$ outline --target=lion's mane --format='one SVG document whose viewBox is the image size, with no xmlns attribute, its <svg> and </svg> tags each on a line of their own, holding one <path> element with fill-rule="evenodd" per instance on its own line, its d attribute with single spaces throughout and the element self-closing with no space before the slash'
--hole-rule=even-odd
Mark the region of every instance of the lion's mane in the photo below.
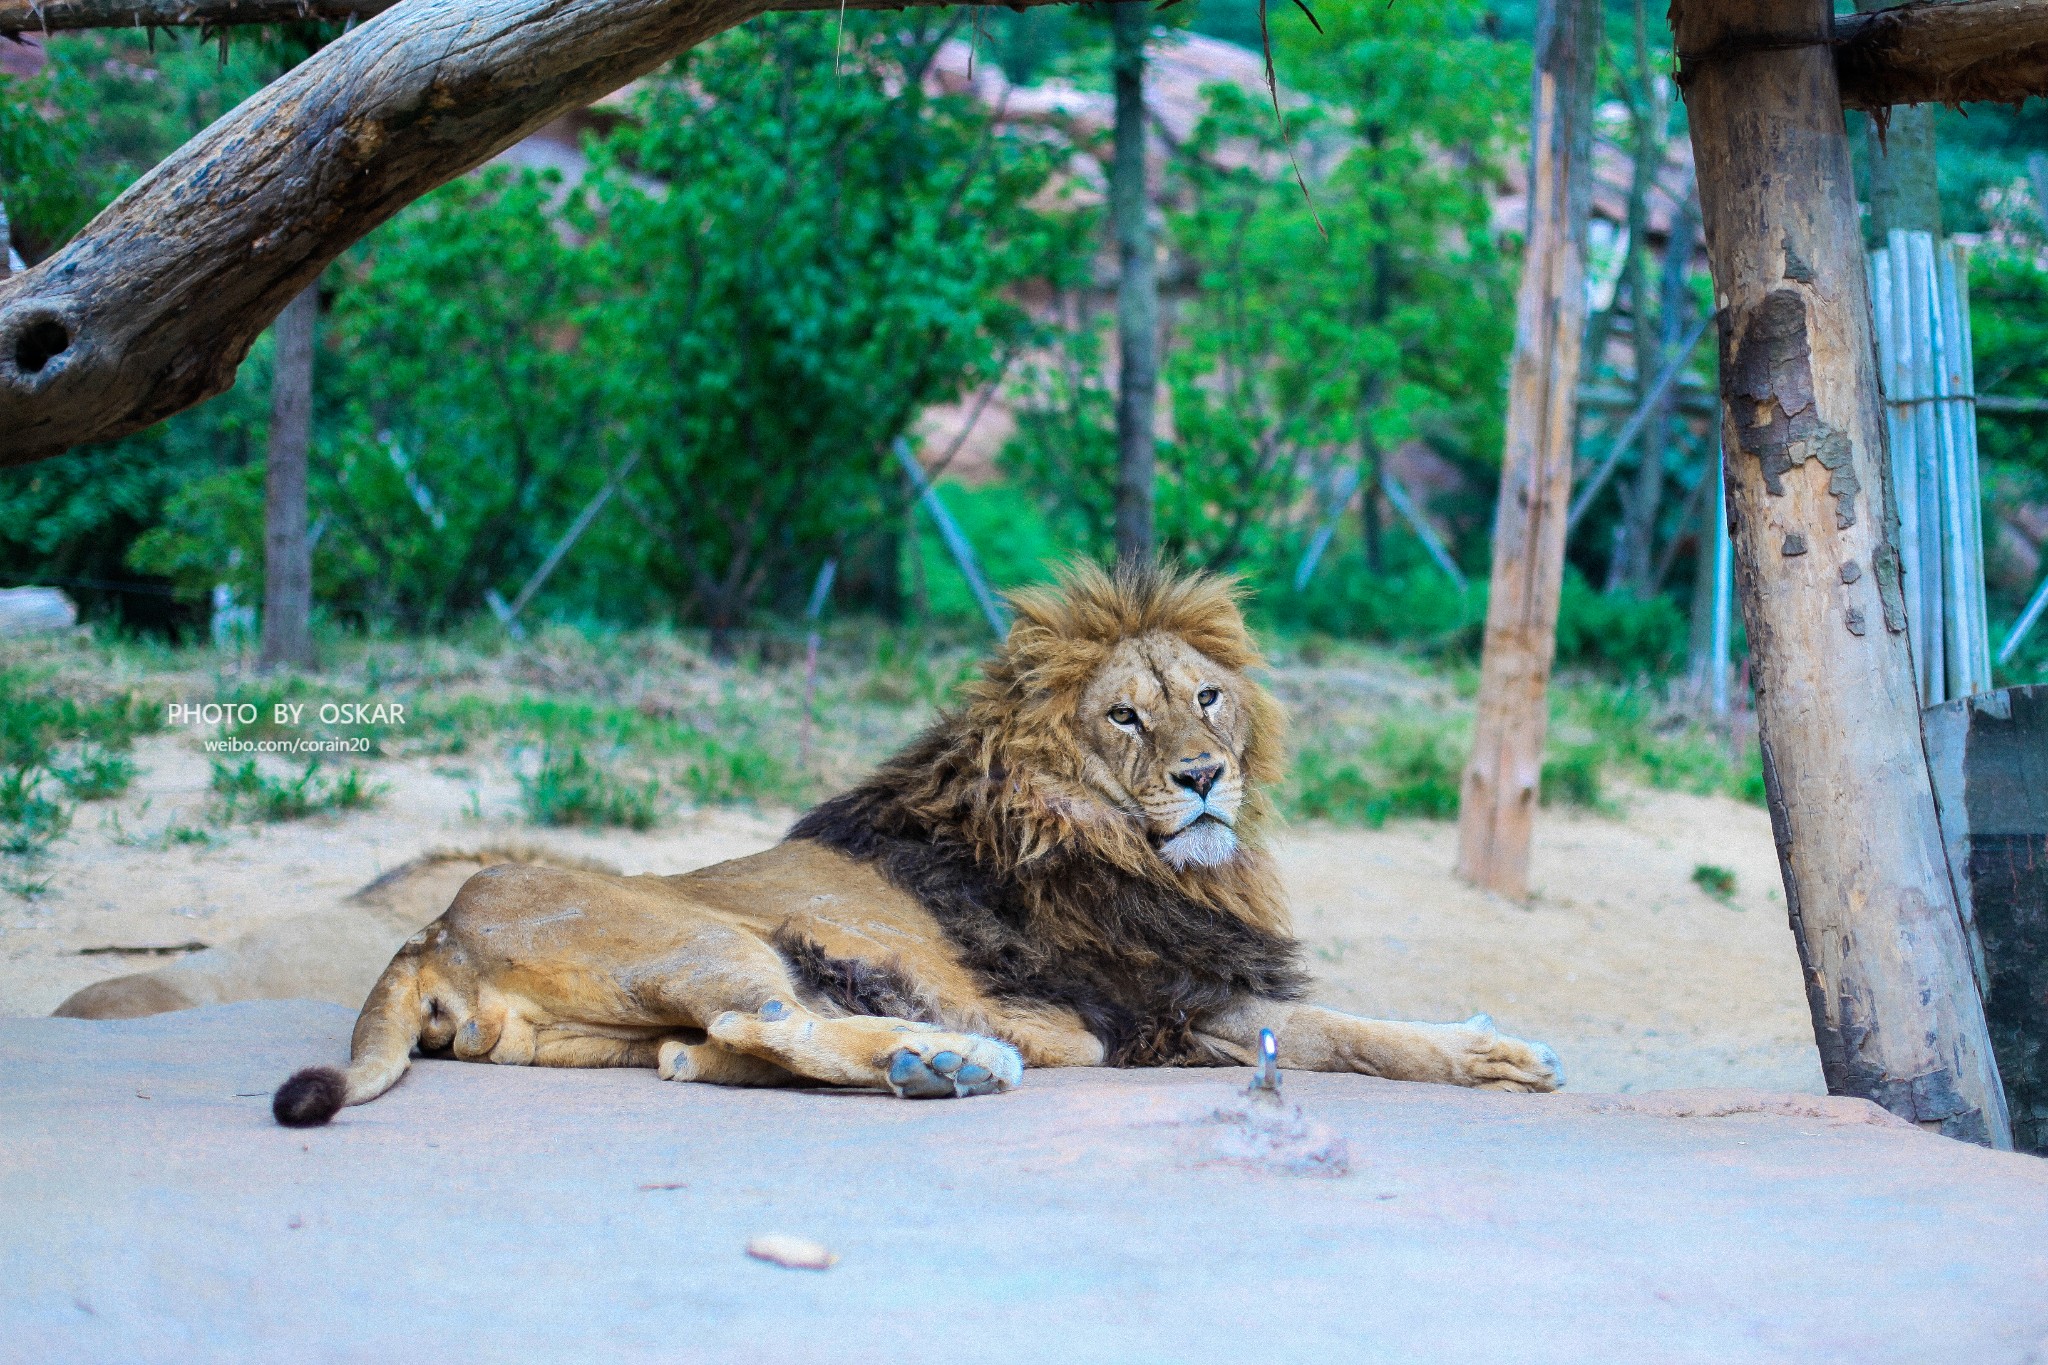
<svg viewBox="0 0 2048 1365">
<path fill-rule="evenodd" d="M 1089 565 L 1067 570 L 1056 589 L 1015 594 L 1018 620 L 958 709 L 948 712 L 863 784 L 807 813 L 789 832 L 869 862 L 931 911 L 991 995 L 1072 1009 L 1103 1042 L 1111 1065 L 1158 1065 L 1223 1060 L 1196 1035 L 1195 1022 L 1234 997 L 1296 998 L 1307 983 L 1263 833 L 1272 813 L 1263 787 L 1279 776 L 1283 721 L 1279 706 L 1245 672 L 1261 662 L 1228 580 L 1127 563 L 1112 576 Z M 1083 782 L 1077 711 L 1081 693 L 1121 640 L 1166 633 L 1241 676 L 1252 722 L 1243 764 L 1248 791 L 1236 825 L 1240 851 L 1221 866 L 1176 870 L 1156 854 L 1139 822 L 1103 803 Z"/>
</svg>

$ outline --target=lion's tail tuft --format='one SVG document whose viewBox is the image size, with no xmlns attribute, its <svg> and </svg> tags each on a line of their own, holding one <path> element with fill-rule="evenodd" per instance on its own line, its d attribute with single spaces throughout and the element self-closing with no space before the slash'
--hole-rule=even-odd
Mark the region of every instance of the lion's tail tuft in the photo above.
<svg viewBox="0 0 2048 1365">
<path fill-rule="evenodd" d="M 280 1086 L 273 1099 L 273 1114 L 278 1123 L 291 1128 L 325 1125 L 343 1106 L 364 1103 L 384 1093 L 404 1075 L 420 1032 L 419 961 L 410 944 L 389 965 L 370 994 L 355 1025 L 349 1068 L 313 1067 L 300 1070 Z"/>
<path fill-rule="evenodd" d="M 341 1071 L 332 1067 L 309 1067 L 294 1073 L 275 1093 L 272 1106 L 273 1114 L 279 1124 L 295 1128 L 312 1127 L 326 1124 L 345 1104 L 348 1082 Z"/>
</svg>

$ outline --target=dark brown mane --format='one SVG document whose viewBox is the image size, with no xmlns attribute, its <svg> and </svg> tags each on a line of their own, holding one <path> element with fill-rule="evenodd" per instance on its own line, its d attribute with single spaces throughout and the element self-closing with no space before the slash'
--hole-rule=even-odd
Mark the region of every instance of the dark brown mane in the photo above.
<svg viewBox="0 0 2048 1365">
<path fill-rule="evenodd" d="M 1199 1019 L 1240 994 L 1294 999 L 1307 983 L 1260 830 L 1268 808 L 1257 788 L 1277 775 L 1280 713 L 1257 685 L 1245 682 L 1255 721 L 1244 763 L 1249 786 L 1237 857 L 1222 866 L 1176 871 L 1155 854 L 1135 820 L 1105 805 L 1081 783 L 1074 713 L 1079 694 L 1119 641 L 1153 632 L 1174 634 L 1217 663 L 1240 672 L 1260 662 L 1229 583 L 1206 575 L 1178 575 L 1154 566 L 1124 566 L 1113 578 L 1089 566 L 1068 571 L 1056 591 L 1016 594 L 1019 620 L 964 701 L 860 786 L 813 809 L 789 832 L 870 862 L 932 913 L 994 996 L 1072 1008 L 1104 1043 L 1112 1064 L 1149 1065 L 1212 1059 L 1193 1033 Z"/>
</svg>

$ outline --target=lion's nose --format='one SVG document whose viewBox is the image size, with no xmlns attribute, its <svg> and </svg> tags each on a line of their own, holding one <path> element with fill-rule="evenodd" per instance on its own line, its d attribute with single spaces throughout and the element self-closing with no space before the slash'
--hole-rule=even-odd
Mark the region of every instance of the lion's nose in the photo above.
<svg viewBox="0 0 2048 1365">
<path fill-rule="evenodd" d="M 1198 795 L 1205 798 L 1222 772 L 1221 765 L 1215 765 L 1178 771 L 1173 774 L 1173 779 L 1178 785 L 1193 791 Z"/>
</svg>

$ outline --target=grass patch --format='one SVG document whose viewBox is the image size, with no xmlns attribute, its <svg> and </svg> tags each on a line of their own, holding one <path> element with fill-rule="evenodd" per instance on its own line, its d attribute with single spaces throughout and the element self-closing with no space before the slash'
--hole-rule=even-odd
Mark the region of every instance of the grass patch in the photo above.
<svg viewBox="0 0 2048 1365">
<path fill-rule="evenodd" d="M 762 746 L 745 740 L 731 745 L 705 739 L 702 752 L 688 762 L 680 773 L 681 785 L 698 805 L 731 805 L 790 795 L 798 785 L 783 760 Z"/>
<path fill-rule="evenodd" d="M 134 762 L 127 755 L 88 748 L 81 753 L 76 766 L 55 768 L 52 772 L 75 801 L 91 802 L 115 799 L 125 794 L 138 773 Z"/>
<path fill-rule="evenodd" d="M 1540 801 L 1543 806 L 1563 806 L 1599 811 L 1611 809 L 1605 797 L 1605 774 L 1609 754 L 1604 746 L 1597 743 L 1552 744 L 1542 766 L 1540 780 Z"/>
<path fill-rule="evenodd" d="M 1408 723 L 1391 723 L 1382 727 L 1358 753 L 1344 756 L 1328 748 L 1308 748 L 1298 755 L 1283 804 L 1290 816 L 1378 828 L 1391 818 L 1453 819 L 1458 807 L 1463 755 L 1462 741 L 1449 730 Z"/>
<path fill-rule="evenodd" d="M 381 784 L 370 784 L 362 770 L 351 768 L 332 778 L 321 775 L 319 762 L 312 761 L 295 777 L 280 777 L 263 772 L 253 758 L 233 767 L 218 761 L 213 762 L 210 785 L 219 802 L 223 820 L 246 819 L 257 822 L 282 822 L 305 818 L 322 812 L 366 809 L 376 804 L 387 789 Z"/>
<path fill-rule="evenodd" d="M 90 700 L 51 694 L 49 681 L 18 671 L 0 672 L 0 765 L 16 769 L 49 765 L 63 744 L 88 741 L 107 751 L 125 751 L 136 737 L 163 728 L 163 710 L 130 693 Z"/>
<path fill-rule="evenodd" d="M 528 818 L 533 824 L 548 826 L 620 827 L 642 831 L 652 828 L 658 820 L 659 784 L 653 779 L 641 785 L 622 781 L 590 763 L 581 748 L 574 748 L 565 756 L 547 752 L 534 776 L 520 778 Z"/>
<path fill-rule="evenodd" d="M 1711 864 L 1698 864 L 1690 875 L 1693 883 L 1711 897 L 1724 903 L 1732 902 L 1736 889 L 1736 875 L 1731 869 Z"/>
</svg>

